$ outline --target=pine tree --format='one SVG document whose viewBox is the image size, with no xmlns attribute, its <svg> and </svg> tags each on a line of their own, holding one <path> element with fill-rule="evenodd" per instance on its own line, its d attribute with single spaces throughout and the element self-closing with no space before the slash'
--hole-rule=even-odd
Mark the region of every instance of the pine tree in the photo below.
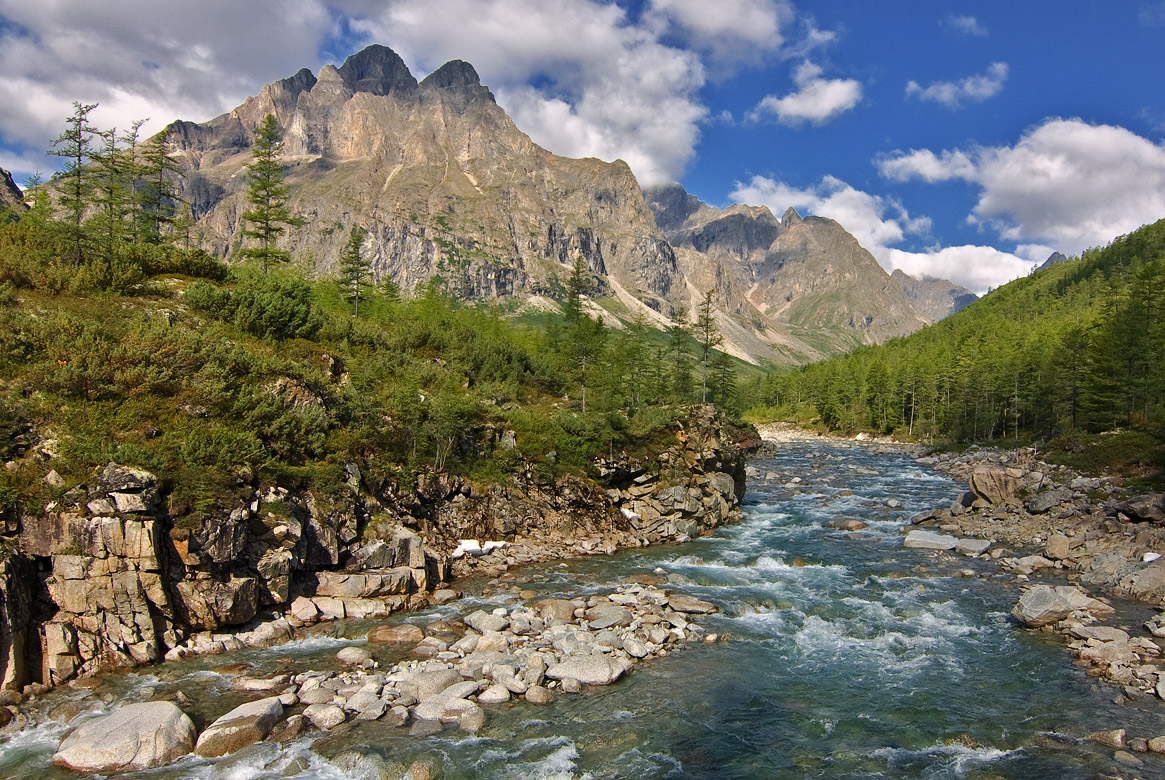
<svg viewBox="0 0 1165 780">
<path fill-rule="evenodd" d="M 93 157 L 95 170 L 94 191 L 94 202 L 100 209 L 94 221 L 99 225 L 98 234 L 107 255 L 112 255 L 117 245 L 124 240 L 126 231 L 125 219 L 130 202 L 127 186 L 125 165 L 126 161 L 119 146 L 116 128 L 96 133 L 103 141 L 103 145 Z"/>
<path fill-rule="evenodd" d="M 681 321 L 668 328 L 669 342 L 669 351 L 671 359 L 671 390 L 676 402 L 685 404 L 690 402 L 693 394 L 691 357 L 688 350 L 688 341 L 691 335 Z"/>
<path fill-rule="evenodd" d="M 144 169 L 140 156 L 140 129 L 147 119 L 134 120 L 130 128 L 119 140 L 124 146 L 122 154 L 124 158 L 122 167 L 125 186 L 128 192 L 129 239 L 131 244 L 137 245 L 142 224 L 140 195 L 142 188 L 142 178 Z"/>
<path fill-rule="evenodd" d="M 368 278 L 370 274 L 370 268 L 361 256 L 361 249 L 366 233 L 362 227 L 352 226 L 349 239 L 341 254 L 339 268 L 341 295 L 353 304 L 353 316 L 358 316 L 359 303 L 361 296 L 368 288 Z"/>
<path fill-rule="evenodd" d="M 70 216 L 70 237 L 74 247 L 73 263 L 80 264 L 84 256 L 83 248 L 84 234 L 82 227 L 85 211 L 88 205 L 88 177 L 84 168 L 91 156 L 91 137 L 98 132 L 89 122 L 88 116 L 98 104 L 84 104 L 74 101 L 74 114 L 67 119 L 67 130 L 51 142 L 53 147 L 47 154 L 65 158 L 64 169 L 59 173 L 60 178 L 67 180 L 62 189 L 61 203 Z"/>
<path fill-rule="evenodd" d="M 284 263 L 290 260 L 290 252 L 275 248 L 276 241 L 287 227 L 302 224 L 300 220 L 292 216 L 287 206 L 288 187 L 284 183 L 285 169 L 281 160 L 282 144 L 281 132 L 274 116 L 269 113 L 256 131 L 252 149 L 252 160 L 247 167 L 250 179 L 247 194 L 251 208 L 244 212 L 243 220 L 252 226 L 242 231 L 244 236 L 258 240 L 259 246 L 243 249 L 241 253 L 244 257 L 259 260 L 265 273 L 272 263 Z"/>
<path fill-rule="evenodd" d="M 710 353 L 716 347 L 723 343 L 723 338 L 719 331 L 715 321 L 714 296 L 714 290 L 707 290 L 698 308 L 696 320 L 694 324 L 694 335 L 701 348 L 702 381 L 701 398 L 701 403 L 707 403 Z"/>
</svg>

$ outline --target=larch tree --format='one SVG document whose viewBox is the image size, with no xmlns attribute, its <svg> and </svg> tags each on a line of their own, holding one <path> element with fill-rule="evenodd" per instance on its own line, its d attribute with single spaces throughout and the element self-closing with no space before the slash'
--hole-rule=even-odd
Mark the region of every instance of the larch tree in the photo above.
<svg viewBox="0 0 1165 780">
<path fill-rule="evenodd" d="M 694 324 L 694 335 L 701 349 L 702 381 L 701 403 L 707 403 L 710 360 L 710 352 L 723 343 L 723 338 L 715 322 L 714 290 L 707 290 L 698 308 L 696 320 Z"/>
<path fill-rule="evenodd" d="M 281 158 L 283 145 L 281 132 L 274 115 L 268 114 L 257 129 L 252 147 L 252 159 L 247 167 L 249 178 L 247 198 L 252 207 L 243 213 L 243 220 L 250 226 L 243 229 L 243 235 L 257 240 L 258 246 L 244 248 L 241 253 L 243 257 L 258 260 L 265 273 L 272 263 L 284 263 L 290 261 L 290 251 L 276 249 L 277 238 L 284 233 L 287 227 L 302 224 L 288 209 L 287 200 L 289 190 L 285 183 L 285 167 Z"/>
<path fill-rule="evenodd" d="M 89 182 L 85 167 L 90 158 L 92 149 L 91 140 L 97 129 L 90 124 L 88 117 L 98 104 L 85 104 L 75 101 L 73 114 L 67 119 L 67 129 L 52 142 L 52 147 L 47 154 L 65 159 L 63 170 L 55 176 L 65 180 L 61 190 L 61 204 L 71 217 L 69 226 L 74 247 L 73 263 L 78 264 L 82 263 L 84 234 L 82 224 L 88 202 Z"/>
</svg>

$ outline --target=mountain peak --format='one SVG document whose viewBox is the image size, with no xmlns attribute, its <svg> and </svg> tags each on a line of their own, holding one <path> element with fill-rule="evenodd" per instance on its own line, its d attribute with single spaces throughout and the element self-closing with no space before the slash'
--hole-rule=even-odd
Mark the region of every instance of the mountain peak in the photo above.
<svg viewBox="0 0 1165 780">
<path fill-rule="evenodd" d="M 23 211 L 25 207 L 23 194 L 11 177 L 10 172 L 0 167 L 0 212 L 10 208 Z"/>
<path fill-rule="evenodd" d="M 391 49 L 379 44 L 373 44 L 348 57 L 338 70 L 345 84 L 354 92 L 365 92 L 381 96 L 402 92 L 411 92 L 417 88 L 417 82 L 402 59 Z"/>
<path fill-rule="evenodd" d="M 1047 259 L 1037 270 L 1046 270 L 1056 264 L 1067 262 L 1069 258 L 1057 250 L 1051 254 Z"/>
<path fill-rule="evenodd" d="M 803 221 L 801 217 L 793 207 L 789 207 L 785 212 L 780 221 L 783 227 L 787 228 L 800 223 Z"/>
<path fill-rule="evenodd" d="M 478 74 L 471 64 L 462 60 L 456 59 L 448 62 L 443 65 L 421 81 L 420 85 L 422 89 L 439 89 L 445 92 L 459 94 L 470 98 L 479 97 L 494 102 L 493 96 L 488 89 L 482 85 Z"/>
</svg>

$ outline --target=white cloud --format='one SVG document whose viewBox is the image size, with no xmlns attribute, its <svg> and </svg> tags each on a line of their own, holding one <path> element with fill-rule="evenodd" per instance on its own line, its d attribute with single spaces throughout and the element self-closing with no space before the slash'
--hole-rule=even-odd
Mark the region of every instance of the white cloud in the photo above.
<svg viewBox="0 0 1165 780">
<path fill-rule="evenodd" d="M 1029 273 L 1033 265 L 1033 261 L 987 246 L 966 245 L 935 249 L 924 252 L 909 252 L 893 248 L 886 249 L 885 256 L 893 267 L 917 278 L 926 277 L 949 280 L 981 295 L 992 289 Z M 1040 260 L 1041 263 L 1052 252 L 1048 251 Z"/>
<path fill-rule="evenodd" d="M 925 238 L 931 231 L 931 220 L 926 217 L 911 217 L 905 208 L 895 200 L 863 192 L 832 176 L 825 176 L 818 185 L 802 189 L 758 175 L 747 184 L 739 183 L 729 197 L 738 202 L 766 206 L 779 215 L 791 206 L 804 216 L 813 215 L 834 219 L 856 238 L 888 272 L 898 268 L 915 277 L 945 278 L 981 294 L 991 287 L 998 286 L 1027 272 L 1032 266 L 1030 260 L 986 246 L 935 247 L 921 252 L 911 252 L 894 247 L 910 237 Z"/>
<path fill-rule="evenodd" d="M 617 5 L 596 0 L 397 0 L 355 25 L 368 37 L 390 45 L 420 74 L 454 57 L 470 61 L 495 92 L 501 105 L 536 142 L 561 155 L 625 159 L 645 185 L 678 180 L 693 155 L 708 111 L 699 94 L 709 77 L 778 54 L 785 40 L 783 29 L 792 13 L 785 0 L 731 0 L 731 11 L 690 0 L 656 0 L 634 21 Z"/>
<path fill-rule="evenodd" d="M 965 101 L 980 102 L 992 97 L 1001 91 L 1009 73 L 1009 66 L 1003 62 L 995 62 L 990 65 L 985 73 L 967 77 L 957 82 L 942 81 L 931 83 L 925 88 L 913 80 L 907 83 L 906 92 L 907 97 L 916 97 L 923 100 L 936 102 L 953 109 L 961 106 Z"/>
<path fill-rule="evenodd" d="M 961 151 L 945 151 L 938 155 L 927 149 L 912 150 L 908 153 L 899 153 L 876 161 L 882 176 L 899 181 L 906 181 L 912 178 L 918 178 L 931 183 L 950 180 L 971 178 L 975 171 L 975 164 L 969 155 Z"/>
<path fill-rule="evenodd" d="M 986 36 L 988 33 L 987 29 L 979 23 L 976 17 L 967 15 L 951 15 L 947 21 L 947 25 L 953 29 L 964 34 L 975 36 Z"/>
<path fill-rule="evenodd" d="M 945 151 L 938 155 L 928 150 L 914 150 L 877 161 L 883 175 L 899 180 L 918 178 L 928 181 L 959 178 L 980 185 L 980 195 L 968 221 L 992 228 L 1004 239 L 1025 243 L 1040 243 L 1073 254 L 1090 247 L 1101 245 L 1140 226 L 1165 217 L 1165 144 L 1156 144 L 1121 127 L 1089 124 L 1079 119 L 1051 119 L 1025 133 L 1014 146 L 977 148 L 967 151 Z"/>
<path fill-rule="evenodd" d="M 177 117 L 202 121 L 235 106 L 264 83 L 317 63 L 319 43 L 332 32 L 332 19 L 320 0 L 307 0 L 290 5 L 276 0 L 259 0 L 242 4 L 228 0 L 207 0 L 196 3 L 162 3 L 155 0 L 126 0 L 112 4 L 73 0 L 31 3 L 18 0 L 0 0 L 0 16 L 6 23 L 0 30 L 0 106 L 0 136 L 13 150 L 8 159 L 27 160 L 28 150 L 47 150 L 49 140 L 61 132 L 74 100 L 100 105 L 90 118 L 101 127 L 127 128 L 134 119 L 151 118 L 143 131 L 152 133 Z M 48 160 L 36 167 L 48 169 Z"/>
<path fill-rule="evenodd" d="M 854 108 L 862 98 L 862 86 L 858 81 L 851 79 L 823 79 L 823 68 L 805 60 L 795 71 L 793 77 L 797 90 L 783 97 L 767 96 L 749 114 L 749 120 L 758 121 L 767 115 L 773 115 L 782 124 L 797 126 L 806 123 L 821 125 Z"/>
<path fill-rule="evenodd" d="M 689 45 L 708 54 L 710 63 L 716 70 L 741 64 L 755 64 L 760 62 L 765 54 L 778 51 L 785 41 L 783 29 L 793 17 L 793 10 L 786 0 L 721 0 L 711 4 L 704 0 L 651 0 L 648 13 L 648 22 L 660 25 L 663 31 L 676 33 Z"/>
</svg>

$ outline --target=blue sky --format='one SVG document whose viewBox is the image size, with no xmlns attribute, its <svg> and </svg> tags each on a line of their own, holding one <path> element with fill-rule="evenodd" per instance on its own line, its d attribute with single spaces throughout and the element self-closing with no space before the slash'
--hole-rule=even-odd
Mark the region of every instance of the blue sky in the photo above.
<svg viewBox="0 0 1165 780">
<path fill-rule="evenodd" d="M 200 0 L 125 0 L 98 4 L 85 0 L 0 0 L 0 164 L 21 182 L 35 171 L 50 172 L 54 160 L 43 155 L 76 100 L 101 104 L 93 116 L 100 127 L 124 126 L 149 116 L 148 131 L 177 118 L 203 121 L 234 107 L 265 84 L 307 66 L 314 71 L 376 41 L 399 51 L 419 78 L 453 57 L 471 61 L 520 128 L 554 153 L 626 160 L 645 184 L 678 180 L 701 199 L 718 206 L 743 202 L 837 218 L 886 268 L 953 279 L 979 292 L 1023 273 L 1054 250 L 1075 254 L 1165 215 L 1165 0 L 964 3 L 916 0 L 876 3 L 841 0 L 389 0 Z"/>
</svg>

